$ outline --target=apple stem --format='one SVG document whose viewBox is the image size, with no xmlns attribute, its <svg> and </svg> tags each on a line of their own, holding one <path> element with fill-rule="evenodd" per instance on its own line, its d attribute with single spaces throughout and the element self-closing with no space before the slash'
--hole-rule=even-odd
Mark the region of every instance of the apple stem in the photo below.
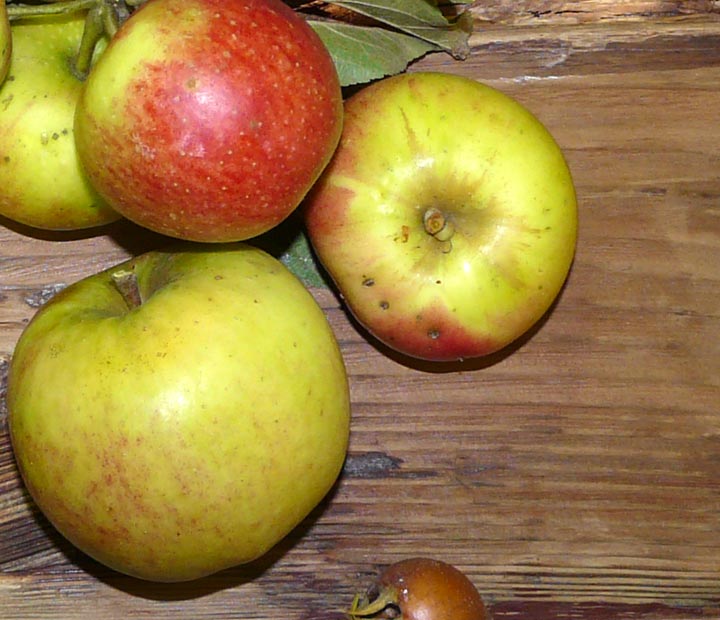
<svg viewBox="0 0 720 620">
<path fill-rule="evenodd" d="M 351 608 L 347 613 L 353 618 L 364 618 L 377 615 L 390 606 L 396 606 L 398 602 L 397 593 L 394 588 L 386 587 L 382 587 L 375 598 L 369 601 L 367 595 L 356 595 L 353 601 Z"/>
<path fill-rule="evenodd" d="M 41 16 L 69 14 L 92 8 L 97 5 L 98 0 L 66 0 L 32 5 L 28 4 L 7 4 L 7 10 L 8 16 L 11 21 L 21 19 Z"/>
<path fill-rule="evenodd" d="M 121 295 L 130 311 L 142 305 L 142 298 L 138 282 L 137 275 L 133 269 L 127 269 L 123 268 L 116 271 L 111 274 L 111 279 L 115 287 Z"/>
<path fill-rule="evenodd" d="M 426 232 L 438 240 L 443 242 L 450 240 L 454 233 L 454 226 L 450 220 L 438 209 L 434 207 L 430 207 L 423 213 L 423 222 Z"/>
<path fill-rule="evenodd" d="M 77 54 L 72 65 L 73 72 L 78 79 L 83 80 L 87 77 L 92 62 L 92 58 L 97 44 L 102 37 L 105 31 L 105 24 L 104 13 L 106 12 L 102 5 L 98 5 L 87 12 L 83 33 Z"/>
<path fill-rule="evenodd" d="M 85 26 L 79 48 L 76 57 L 71 64 L 71 69 L 78 79 L 83 80 L 87 77 L 91 66 L 94 52 L 97 44 L 103 36 L 113 37 L 121 24 L 129 16 L 130 12 L 148 0 L 45 0 L 37 4 L 9 4 L 6 9 L 10 21 L 56 15 L 67 15 L 87 11 Z"/>
</svg>

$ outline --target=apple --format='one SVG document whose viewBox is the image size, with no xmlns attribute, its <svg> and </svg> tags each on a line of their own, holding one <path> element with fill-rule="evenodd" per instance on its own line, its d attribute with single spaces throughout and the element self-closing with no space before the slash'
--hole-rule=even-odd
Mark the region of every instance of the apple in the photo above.
<svg viewBox="0 0 720 620">
<path fill-rule="evenodd" d="M 7 74 L 12 52 L 12 41 L 10 25 L 6 7 L 5 0 L 0 0 L 0 85 L 2 84 Z"/>
<path fill-rule="evenodd" d="M 9 75 L 0 88 L 0 215 L 32 227 L 49 230 L 72 230 L 92 228 L 118 220 L 121 216 L 104 202 L 93 189 L 80 166 L 73 134 L 74 114 L 82 83 L 71 71 L 71 61 L 79 46 L 84 26 L 83 13 L 68 17 L 46 17 L 12 23 L 13 52 Z"/>
<path fill-rule="evenodd" d="M 338 142 L 342 127 L 342 95 L 335 67 L 327 49 L 305 20 L 280 0 L 246 0 L 237 3 L 224 0 L 148 0 L 125 21 L 88 77 L 81 97 L 75 121 L 76 137 L 83 166 L 96 189 L 116 210 L 142 226 L 173 237 L 201 242 L 230 242 L 252 238 L 276 226 L 295 210 L 328 162 Z"/>
<path fill-rule="evenodd" d="M 363 618 L 395 618 L 402 620 L 486 620 L 487 616 L 484 601 L 470 578 L 458 568 L 441 560 L 424 557 L 411 557 L 393 563 L 384 568 L 365 593 L 357 594 L 348 613 L 351 620 Z"/>
<path fill-rule="evenodd" d="M 259 557 L 290 532 L 326 495 L 342 468 L 349 434 L 349 397 L 347 377 L 339 347 L 323 312 L 306 287 L 278 260 L 251 245 L 239 243 L 154 250 L 67 287 L 39 310 L 20 337 L 11 360 L 7 390 L 8 423 L 16 460 L 28 491 L 53 525 L 81 550 L 115 570 L 149 581 L 189 581 Z"/>
<path fill-rule="evenodd" d="M 12 27 L 13 52 L 9 75 L 0 88 L 0 99 L 3 111 L 0 117 L 0 215 L 29 226 L 51 230 L 73 230 L 95 227 L 120 219 L 120 215 L 105 204 L 90 185 L 80 166 L 73 136 L 74 113 L 82 82 L 72 74 L 69 61 L 77 51 L 83 33 L 84 16 L 80 14 L 69 17 L 54 17 L 15 22 Z"/>
<path fill-rule="evenodd" d="M 334 281 L 348 308 L 368 331 L 387 346 L 411 358 L 440 361 L 480 357 L 502 349 L 522 335 L 548 310 L 564 283 L 574 256 L 577 231 L 576 193 L 568 166 L 557 143 L 539 120 L 523 105 L 495 89 L 468 78 L 437 72 L 417 72 L 390 77 L 365 87 L 346 101 L 343 134 L 336 153 L 307 200 L 304 215 L 309 239 L 320 261 Z"/>
</svg>

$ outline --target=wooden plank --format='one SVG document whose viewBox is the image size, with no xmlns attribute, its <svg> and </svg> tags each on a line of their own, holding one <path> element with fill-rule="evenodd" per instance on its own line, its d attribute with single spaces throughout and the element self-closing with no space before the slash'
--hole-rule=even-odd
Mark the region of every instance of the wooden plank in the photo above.
<svg viewBox="0 0 720 620">
<path fill-rule="evenodd" d="M 494 0 L 487 2 L 475 2 L 471 9 L 480 26 L 484 24 L 509 24 L 514 26 L 529 25 L 545 27 L 571 24 L 639 22 L 646 24 L 664 18 L 707 16 L 720 13 L 720 3 L 711 0 L 623 0 L 619 2 L 615 0 Z"/>
<path fill-rule="evenodd" d="M 380 566 L 407 555 L 436 555 L 466 570 L 490 604 L 494 618 L 720 618 L 720 488 L 716 471 L 720 457 L 720 124 L 716 121 L 720 88 L 720 29 L 715 2 L 587 2 L 492 2 L 474 6 L 479 22 L 471 57 L 461 64 L 434 54 L 411 70 L 445 70 L 489 82 L 524 102 L 548 125 L 567 155 L 578 189 L 581 228 L 577 257 L 562 297 L 541 324 L 511 349 L 488 360 L 442 372 L 429 365 L 410 366 L 370 342 L 347 317 L 331 291 L 314 290 L 340 340 L 351 378 L 354 420 L 350 453 L 344 474 L 327 500 L 286 540 L 261 561 L 185 585 L 144 584 L 103 569 L 66 543 L 34 508 L 18 480 L 0 408 L 0 616 L 10 618 L 262 618 L 335 619 Z M 161 243 L 161 239 L 122 222 L 98 236 L 33 235 L 12 225 L 0 231 L 0 376 L 23 325 L 56 288 Z"/>
</svg>

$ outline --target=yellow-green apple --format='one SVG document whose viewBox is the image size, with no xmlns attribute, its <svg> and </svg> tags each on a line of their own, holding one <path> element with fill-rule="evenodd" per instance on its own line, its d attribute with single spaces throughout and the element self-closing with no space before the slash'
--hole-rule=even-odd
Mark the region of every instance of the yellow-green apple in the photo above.
<svg viewBox="0 0 720 620">
<path fill-rule="evenodd" d="M 12 41 L 10 25 L 7 12 L 5 0 L 0 0 L 0 86 L 7 74 L 12 52 Z"/>
<path fill-rule="evenodd" d="M 279 261 L 260 250 L 241 243 L 150 252 L 67 287 L 39 310 L 19 339 L 10 366 L 7 393 L 10 436 L 20 472 L 33 499 L 57 529 L 81 550 L 116 570 L 150 581 L 188 581 L 261 556 L 294 528 L 325 497 L 342 468 L 349 432 L 349 397 L 346 373 L 338 344 L 322 310 L 302 283 Z"/>
<path fill-rule="evenodd" d="M 81 40 L 84 26 L 83 13 L 67 17 L 46 17 L 12 23 L 13 50 L 9 73 L 0 91 L 0 214 L 23 224 L 41 229 L 56 230 L 84 229 L 102 225 L 119 219 L 120 215 L 109 207 L 94 191 L 81 169 L 73 134 L 74 114 L 82 83 L 72 72 L 71 65 Z"/>
<path fill-rule="evenodd" d="M 186 0 L 150 0 L 129 16 L 87 79 L 76 115 L 76 136 L 82 161 L 93 184 L 113 207 L 142 226 L 173 237 L 206 242 L 226 242 L 252 238 L 272 228 L 294 211 L 331 157 L 342 130 L 342 95 L 335 67 L 327 49 L 305 20 L 280 0 Z"/>
<path fill-rule="evenodd" d="M 310 241 L 352 313 L 379 341 L 411 357 L 440 361 L 479 357 L 503 348 L 529 329 L 548 309 L 564 283 L 574 255 L 577 225 L 576 198 L 572 177 L 559 146 L 541 122 L 523 105 L 497 90 L 473 80 L 445 73 L 408 73 L 381 80 L 359 91 L 346 102 L 343 136 L 336 153 L 308 199 L 305 214 Z"/>
</svg>

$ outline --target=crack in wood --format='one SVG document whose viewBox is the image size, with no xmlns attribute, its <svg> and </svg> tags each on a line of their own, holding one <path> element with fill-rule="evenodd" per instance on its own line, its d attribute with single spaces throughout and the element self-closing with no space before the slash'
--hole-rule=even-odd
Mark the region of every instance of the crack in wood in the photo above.
<svg viewBox="0 0 720 620">
<path fill-rule="evenodd" d="M 46 304 L 49 300 L 62 290 L 68 286 L 63 283 L 54 283 L 56 284 L 51 284 L 33 292 L 24 297 L 24 302 L 29 306 L 36 309 L 41 307 Z"/>
<path fill-rule="evenodd" d="M 357 454 L 348 454 L 343 469 L 343 476 L 355 479 L 373 479 L 386 477 L 398 471 L 403 463 L 402 459 L 388 455 L 382 452 L 369 452 Z"/>
<path fill-rule="evenodd" d="M 354 479 L 378 479 L 385 478 L 422 479 L 433 478 L 437 476 L 437 472 L 430 471 L 402 469 L 403 459 L 378 451 L 362 453 L 348 454 L 342 473 L 344 477 Z"/>
<path fill-rule="evenodd" d="M 7 386 L 7 382 L 11 356 L 0 352 L 0 425 L 4 427 L 7 416 L 7 406 L 6 402 Z"/>
</svg>

